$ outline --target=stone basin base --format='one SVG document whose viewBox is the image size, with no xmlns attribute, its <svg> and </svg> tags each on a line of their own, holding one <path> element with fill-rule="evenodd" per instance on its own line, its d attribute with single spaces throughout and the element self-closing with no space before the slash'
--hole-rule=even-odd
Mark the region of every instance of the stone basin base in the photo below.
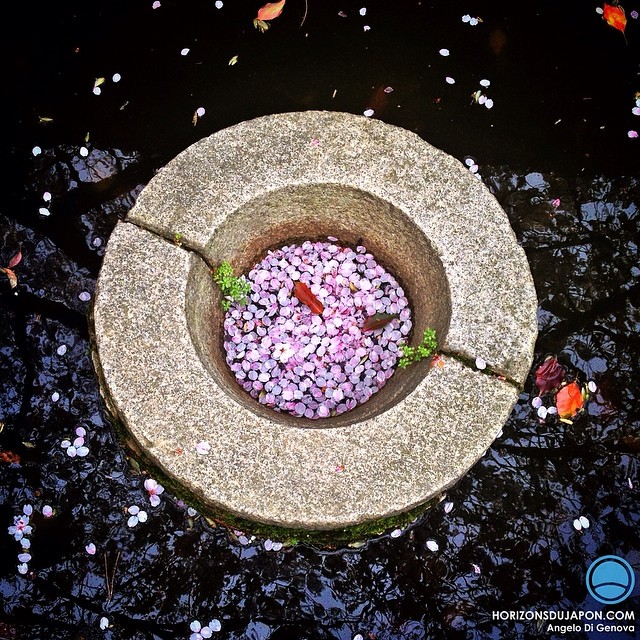
<svg viewBox="0 0 640 640">
<path fill-rule="evenodd" d="M 204 509 L 220 510 L 263 524 L 327 531 L 403 513 L 436 497 L 465 474 L 491 444 L 509 416 L 531 364 L 537 331 L 537 302 L 528 264 L 504 213 L 488 190 L 458 162 L 405 130 L 346 113 L 306 112 L 274 115 L 234 125 L 194 144 L 169 163 L 144 189 L 126 221 L 118 224 L 110 239 L 97 287 L 93 313 L 96 364 L 106 399 L 134 442 L 164 475 L 193 495 Z M 224 361 L 221 299 L 210 270 L 229 260 L 237 273 L 248 271 L 268 250 L 296 241 L 334 236 L 344 245 L 362 244 L 397 277 L 412 304 L 415 345 L 426 327 L 436 329 L 441 355 L 438 367 L 424 361 L 396 373 L 379 393 L 349 413 L 317 421 L 277 413 L 257 403 L 241 389 Z M 489 366 L 480 372 L 473 364 L 480 356 Z M 196 444 L 209 442 L 208 454 L 197 453 Z"/>
</svg>

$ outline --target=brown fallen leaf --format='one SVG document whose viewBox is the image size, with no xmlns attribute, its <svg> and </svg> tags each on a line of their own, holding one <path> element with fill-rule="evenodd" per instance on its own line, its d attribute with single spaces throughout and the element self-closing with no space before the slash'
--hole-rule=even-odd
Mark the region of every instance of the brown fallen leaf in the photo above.
<svg viewBox="0 0 640 640">
<path fill-rule="evenodd" d="M 276 18 L 281 14 L 286 1 L 287 0 L 280 0 L 279 2 L 269 3 L 266 4 L 259 9 L 256 19 L 263 21 L 267 21 L 272 20 Z"/>
<path fill-rule="evenodd" d="M 560 389 L 556 396 L 556 406 L 560 419 L 570 419 L 583 408 L 584 402 L 582 391 L 576 382 L 571 382 Z"/>
<path fill-rule="evenodd" d="M 0 268 L 0 271 L 4 272 L 7 276 L 9 280 L 10 286 L 11 288 L 15 288 L 17 285 L 17 277 L 15 273 L 12 269 L 6 268 Z"/>
<path fill-rule="evenodd" d="M 603 12 L 603 17 L 607 24 L 620 31 L 621 31 L 626 40 L 625 32 L 627 21 L 625 13 L 623 8 L 617 4 L 613 5 L 604 3 Z"/>
<path fill-rule="evenodd" d="M 399 317 L 398 314 L 390 314 L 382 312 L 378 312 L 366 318 L 365 322 L 363 323 L 362 330 L 363 332 L 372 331 L 381 328 L 385 326 L 394 319 Z"/>
</svg>

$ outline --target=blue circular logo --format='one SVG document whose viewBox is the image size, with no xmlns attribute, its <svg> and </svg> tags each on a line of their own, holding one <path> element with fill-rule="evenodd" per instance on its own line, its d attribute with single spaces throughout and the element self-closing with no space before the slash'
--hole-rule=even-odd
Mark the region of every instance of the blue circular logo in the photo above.
<svg viewBox="0 0 640 640">
<path fill-rule="evenodd" d="M 599 602 L 605 604 L 615 604 L 621 602 L 630 596 L 635 586 L 635 577 L 633 569 L 625 559 L 614 555 L 607 555 L 596 559 L 588 568 L 586 576 L 586 583 L 589 593 Z"/>
</svg>

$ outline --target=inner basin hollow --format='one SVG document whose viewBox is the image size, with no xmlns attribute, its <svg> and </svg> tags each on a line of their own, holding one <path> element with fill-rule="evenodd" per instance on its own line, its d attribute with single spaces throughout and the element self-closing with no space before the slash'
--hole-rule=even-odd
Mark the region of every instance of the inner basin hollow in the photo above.
<svg viewBox="0 0 640 640">
<path fill-rule="evenodd" d="M 187 289 L 187 315 L 189 330 L 197 352 L 207 371 L 226 393 L 248 410 L 285 425 L 307 428 L 323 428 L 345 426 L 380 414 L 405 398 L 429 372 L 430 357 L 401 370 L 394 362 L 394 372 L 377 391 L 365 401 L 341 413 L 331 411 L 329 416 L 318 419 L 277 411 L 254 398 L 239 383 L 228 363 L 225 342 L 229 337 L 224 325 L 226 313 L 222 306 L 223 298 L 219 287 L 214 283 L 212 271 L 223 262 L 230 262 L 236 275 L 247 275 L 261 261 L 284 247 L 301 246 L 305 243 L 320 243 L 342 247 L 359 255 L 357 247 L 363 247 L 398 285 L 406 298 L 411 321 L 403 336 L 409 345 L 418 345 L 425 329 L 434 329 L 439 346 L 445 341 L 451 317 L 451 297 L 443 266 L 427 236 L 398 207 L 370 193 L 336 184 L 315 184 L 288 187 L 267 193 L 242 205 L 220 225 L 206 248 L 206 264 L 200 259 L 193 258 Z M 399 331 L 403 323 L 393 320 L 391 329 Z M 376 334 L 391 331 L 388 326 L 377 330 Z"/>
</svg>

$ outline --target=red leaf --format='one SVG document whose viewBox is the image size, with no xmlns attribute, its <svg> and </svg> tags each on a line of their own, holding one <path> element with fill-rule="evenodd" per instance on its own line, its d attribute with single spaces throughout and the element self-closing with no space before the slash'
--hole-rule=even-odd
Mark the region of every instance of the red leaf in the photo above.
<svg viewBox="0 0 640 640">
<path fill-rule="evenodd" d="M 277 18 L 281 14 L 286 0 L 280 0 L 279 2 L 269 3 L 266 4 L 258 10 L 258 12 L 256 20 L 268 21 Z"/>
<path fill-rule="evenodd" d="M 539 394 L 542 395 L 558 387 L 563 381 L 565 374 L 565 370 L 563 366 L 559 364 L 555 356 L 547 359 L 537 369 L 535 373 L 536 379 L 536 385 L 539 390 Z"/>
<path fill-rule="evenodd" d="M 603 17 L 607 23 L 614 28 L 619 30 L 624 34 L 627 22 L 624 10 L 620 5 L 612 5 L 604 3 Z"/>
<path fill-rule="evenodd" d="M 17 454 L 9 450 L 0 451 L 0 462 L 11 464 L 20 462 L 20 456 Z"/>
<path fill-rule="evenodd" d="M 373 331 L 379 328 L 383 327 L 387 324 L 393 319 L 398 318 L 398 314 L 389 314 L 382 312 L 380 312 L 368 317 L 367 318 L 362 327 L 363 332 L 369 331 Z"/>
<path fill-rule="evenodd" d="M 581 389 L 575 381 L 566 385 L 559 390 L 556 397 L 556 407 L 560 418 L 572 418 L 576 413 L 582 409 L 584 402 Z"/>
<path fill-rule="evenodd" d="M 18 265 L 22 259 L 22 254 L 20 250 L 11 258 L 11 259 L 8 264 L 7 267 L 11 269 Z"/>
<path fill-rule="evenodd" d="M 305 283 L 299 281 L 295 281 L 294 286 L 294 294 L 300 302 L 304 304 L 315 314 L 322 314 L 324 308 L 322 304 Z"/>
</svg>

